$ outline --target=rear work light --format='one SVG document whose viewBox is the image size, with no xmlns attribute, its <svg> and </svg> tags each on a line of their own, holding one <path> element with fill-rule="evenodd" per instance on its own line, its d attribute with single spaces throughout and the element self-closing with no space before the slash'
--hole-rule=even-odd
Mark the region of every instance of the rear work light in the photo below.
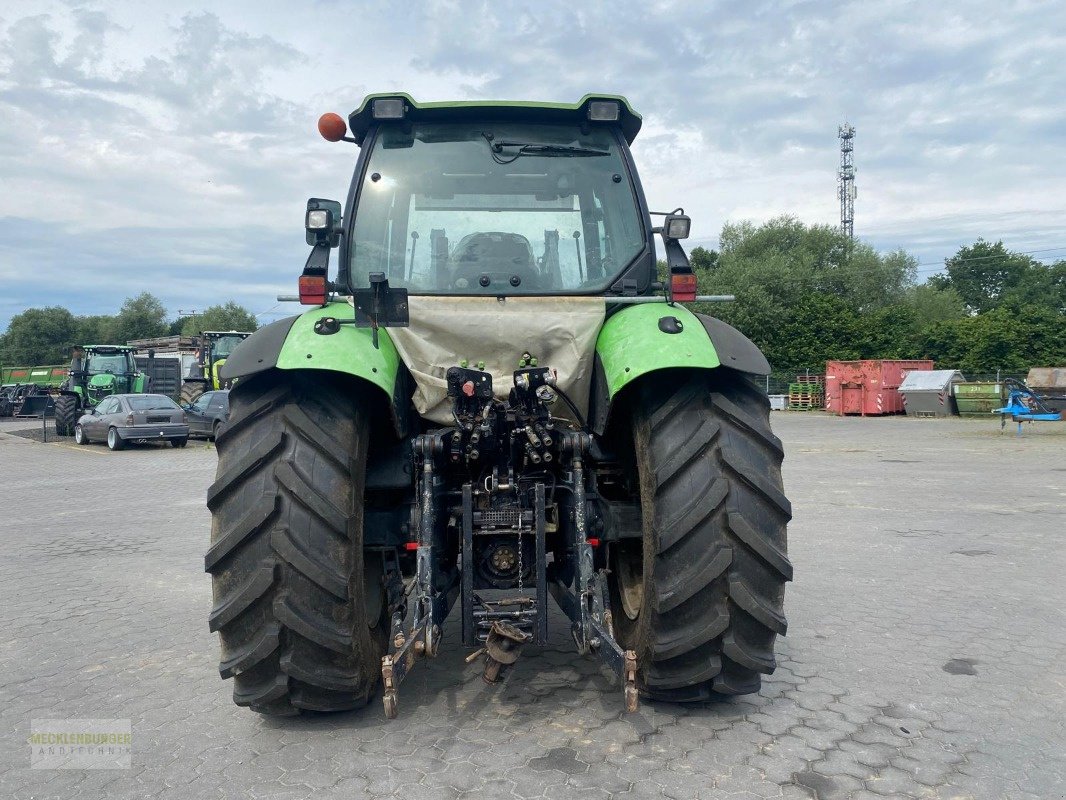
<svg viewBox="0 0 1066 800">
<path fill-rule="evenodd" d="M 697 276 L 693 273 L 673 273 L 671 277 L 671 292 L 673 300 L 679 302 L 691 302 L 695 301 L 697 293 Z"/>
<path fill-rule="evenodd" d="M 664 235 L 669 238 L 674 239 L 685 239 L 689 236 L 691 220 L 688 216 L 672 214 L 668 216 L 664 224 Z"/>
<path fill-rule="evenodd" d="M 310 210 L 306 212 L 305 228 L 312 230 L 327 230 L 331 225 L 330 212 L 327 210 L 319 209 L 317 210 Z"/>
<path fill-rule="evenodd" d="M 618 122 L 620 114 L 620 107 L 618 101 L 591 101 L 588 106 L 588 120 L 598 122 Z"/>
<path fill-rule="evenodd" d="M 324 275 L 300 276 L 298 284 L 300 303 L 307 305 L 325 305 L 326 301 L 326 279 Z"/>
</svg>

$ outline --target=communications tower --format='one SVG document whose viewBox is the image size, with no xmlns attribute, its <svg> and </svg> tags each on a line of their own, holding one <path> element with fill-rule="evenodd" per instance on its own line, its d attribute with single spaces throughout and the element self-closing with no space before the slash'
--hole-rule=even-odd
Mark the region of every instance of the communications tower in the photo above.
<svg viewBox="0 0 1066 800">
<path fill-rule="evenodd" d="M 846 123 L 839 127 L 838 132 L 840 143 L 841 160 L 838 176 L 838 195 L 840 202 L 840 212 L 841 230 L 850 240 L 854 234 L 854 203 L 856 195 L 855 174 L 853 155 L 855 128 Z"/>
</svg>

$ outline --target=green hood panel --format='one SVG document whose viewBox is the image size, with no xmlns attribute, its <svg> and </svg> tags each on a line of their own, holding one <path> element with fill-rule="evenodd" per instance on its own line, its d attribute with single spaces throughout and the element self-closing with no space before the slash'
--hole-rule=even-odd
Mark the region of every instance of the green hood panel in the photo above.
<svg viewBox="0 0 1066 800">
<path fill-rule="evenodd" d="M 608 318 L 597 339 L 596 350 L 603 368 L 609 394 L 612 399 L 622 388 L 635 379 L 647 373 L 666 368 L 682 367 L 714 369 L 720 366 L 721 362 L 703 324 L 690 310 L 677 305 L 671 306 L 664 303 L 645 303 L 626 307 Z M 676 318 L 682 329 L 676 333 L 667 333 L 660 328 L 660 319 Z"/>
<path fill-rule="evenodd" d="M 340 320 L 353 319 L 354 308 L 346 302 L 334 302 L 325 307 L 316 307 L 304 313 L 294 321 L 277 358 L 276 366 L 280 369 L 319 369 L 341 372 L 365 379 L 382 389 L 388 397 L 392 398 L 401 360 L 386 329 L 378 330 L 379 349 L 373 347 L 371 329 L 358 328 L 350 324 L 341 325 L 337 333 L 330 335 L 315 334 L 314 325 L 320 318 L 332 316 Z"/>
</svg>

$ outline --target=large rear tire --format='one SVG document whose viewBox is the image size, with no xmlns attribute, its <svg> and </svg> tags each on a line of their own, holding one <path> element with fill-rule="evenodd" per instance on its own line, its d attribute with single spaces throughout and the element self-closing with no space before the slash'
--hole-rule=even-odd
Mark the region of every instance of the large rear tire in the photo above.
<svg viewBox="0 0 1066 800">
<path fill-rule="evenodd" d="M 73 395 L 60 395 L 55 399 L 54 410 L 55 431 L 58 436 L 72 436 L 78 419 L 77 400 Z"/>
<path fill-rule="evenodd" d="M 387 640 L 387 613 L 379 561 L 364 558 L 362 547 L 363 493 L 369 429 L 367 406 L 358 386 L 326 373 L 269 373 L 242 381 L 230 394 L 231 418 L 216 441 L 219 458 L 217 476 L 207 495 L 213 517 L 210 546 L 204 566 L 212 576 L 214 603 L 208 626 L 221 635 L 221 677 L 234 679 L 234 702 L 265 714 L 288 715 L 302 710 L 335 711 L 363 707 L 377 684 Z"/>
<path fill-rule="evenodd" d="M 181 387 L 180 394 L 180 403 L 183 405 L 194 403 L 206 390 L 206 382 L 190 381 L 192 382 L 184 382 Z"/>
<path fill-rule="evenodd" d="M 786 526 L 792 511 L 781 485 L 782 446 L 770 430 L 768 399 L 744 375 L 724 368 L 710 374 L 678 373 L 644 386 L 634 410 L 634 440 L 643 518 L 643 540 L 632 549 L 617 545 L 612 556 L 612 603 L 617 634 L 625 647 L 637 650 L 641 690 L 653 699 L 685 702 L 759 691 L 762 675 L 774 672 L 774 639 L 787 631 L 783 605 L 785 583 L 793 577 L 786 546 Z"/>
</svg>

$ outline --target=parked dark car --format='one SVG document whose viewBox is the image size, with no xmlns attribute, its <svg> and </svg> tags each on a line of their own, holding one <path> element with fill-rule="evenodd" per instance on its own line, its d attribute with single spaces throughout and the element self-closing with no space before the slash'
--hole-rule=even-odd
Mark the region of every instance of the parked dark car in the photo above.
<svg viewBox="0 0 1066 800">
<path fill-rule="evenodd" d="M 193 402 L 182 406 L 186 413 L 190 431 L 190 435 L 216 438 L 222 425 L 229 419 L 229 390 L 207 391 Z"/>
<path fill-rule="evenodd" d="M 102 400 L 97 407 L 80 417 L 75 425 L 74 436 L 77 444 L 87 444 L 93 441 L 105 441 L 111 450 L 121 450 L 129 442 L 145 442 L 153 440 L 168 440 L 173 447 L 185 447 L 190 435 L 185 413 L 172 399 L 164 395 L 152 394 L 116 394 Z"/>
</svg>

